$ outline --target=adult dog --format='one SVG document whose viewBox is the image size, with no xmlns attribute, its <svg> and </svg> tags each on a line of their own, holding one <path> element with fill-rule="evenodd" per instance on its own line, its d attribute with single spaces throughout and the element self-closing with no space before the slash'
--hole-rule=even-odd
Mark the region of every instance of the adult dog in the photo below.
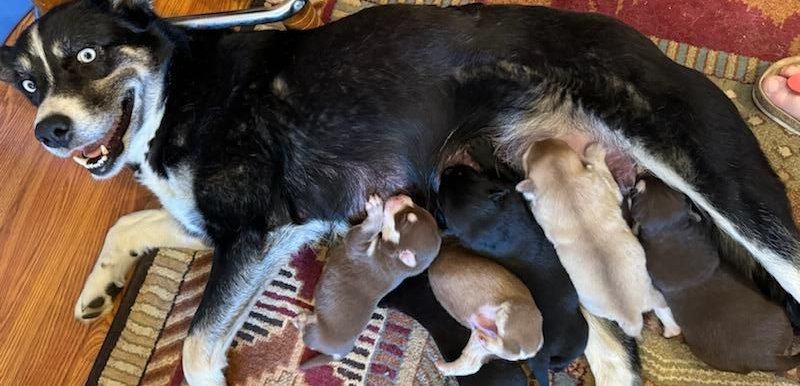
<svg viewBox="0 0 800 386">
<path fill-rule="evenodd" d="M 209 282 L 184 346 L 184 370 L 191 385 L 224 385 L 225 352 L 257 291 L 301 245 L 316 240 L 359 212 L 371 191 L 386 197 L 400 189 L 415 193 L 435 189 L 441 160 L 463 140 L 476 135 L 494 139 L 503 159 L 516 167 L 531 141 L 553 135 L 547 128 L 568 126 L 634 158 L 638 163 L 685 194 L 711 216 L 727 243 L 741 250 L 739 265 L 749 273 L 769 272 L 796 300 L 800 295 L 800 237 L 792 221 L 784 188 L 760 152 L 757 142 L 726 97 L 702 75 L 669 61 L 645 36 L 607 17 L 530 7 L 476 5 L 447 9 L 407 6 L 376 7 L 315 30 L 283 32 L 188 31 L 171 25 L 154 14 L 147 0 L 82 0 L 55 8 L 24 32 L 15 46 L 0 49 L 0 79 L 14 83 L 38 108 L 34 134 L 57 157 L 72 157 L 98 179 L 113 177 L 127 164 L 134 169 L 139 180 L 159 197 L 164 208 L 125 215 L 111 230 L 75 307 L 76 317 L 88 320 L 110 309 L 110 290 L 124 282 L 124 274 L 143 250 L 155 247 L 215 248 L 215 259 Z"/>
</svg>

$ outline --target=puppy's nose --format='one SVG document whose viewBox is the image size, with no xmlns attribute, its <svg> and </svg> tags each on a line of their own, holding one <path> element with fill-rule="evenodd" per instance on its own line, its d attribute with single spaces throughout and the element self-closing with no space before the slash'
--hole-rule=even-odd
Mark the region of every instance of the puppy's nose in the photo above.
<svg viewBox="0 0 800 386">
<path fill-rule="evenodd" d="M 66 115 L 56 114 L 45 118 L 36 124 L 35 131 L 35 135 L 38 140 L 45 145 L 52 148 L 68 148 L 72 138 L 71 121 Z"/>
<path fill-rule="evenodd" d="M 460 178 L 464 176 L 464 169 L 459 167 L 452 167 L 446 169 L 442 172 L 441 179 L 444 180 L 452 178 Z"/>
</svg>

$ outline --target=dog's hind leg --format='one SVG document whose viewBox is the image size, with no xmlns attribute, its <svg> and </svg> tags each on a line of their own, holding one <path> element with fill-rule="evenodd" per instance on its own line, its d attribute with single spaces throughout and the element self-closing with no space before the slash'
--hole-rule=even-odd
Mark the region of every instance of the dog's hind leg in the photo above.
<svg viewBox="0 0 800 386">
<path fill-rule="evenodd" d="M 227 364 L 226 353 L 236 333 L 249 315 L 249 310 L 264 288 L 288 261 L 290 257 L 305 245 L 319 240 L 334 228 L 329 222 L 312 221 L 302 225 L 287 225 L 279 227 L 265 235 L 256 231 L 240 231 L 236 237 L 227 244 L 216 246 L 214 259 L 208 283 L 183 347 L 183 369 L 186 380 L 190 386 L 222 386 L 226 385 L 223 370 Z"/>
<path fill-rule="evenodd" d="M 627 336 L 613 322 L 598 317 L 590 313 L 581 307 L 583 314 L 589 325 L 589 334 L 585 354 L 597 386 L 638 386 L 642 384 L 640 373 L 640 365 L 638 351 L 635 339 Z"/>
<path fill-rule="evenodd" d="M 188 234 L 184 229 L 169 213 L 162 209 L 138 211 L 121 217 L 109 230 L 99 256 L 85 283 L 74 309 L 75 318 L 81 321 L 91 321 L 110 311 L 113 306 L 112 298 L 121 290 L 125 283 L 127 274 L 136 263 L 141 255 L 151 249 L 162 247 L 196 249 L 209 249 L 202 239 Z"/>
</svg>

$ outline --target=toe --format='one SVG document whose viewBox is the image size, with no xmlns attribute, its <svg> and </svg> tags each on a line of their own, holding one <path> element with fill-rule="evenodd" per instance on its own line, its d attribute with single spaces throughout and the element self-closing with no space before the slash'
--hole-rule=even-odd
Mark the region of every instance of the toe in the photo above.
<svg viewBox="0 0 800 386">
<path fill-rule="evenodd" d="M 786 78 L 779 76 L 770 76 L 765 78 L 762 84 L 762 88 L 766 97 L 776 106 L 795 118 L 800 118 L 800 95 L 790 90 L 788 86 Z"/>
<path fill-rule="evenodd" d="M 780 74 L 783 77 L 790 77 L 799 73 L 800 73 L 800 66 L 794 65 L 790 65 L 781 69 Z"/>
</svg>

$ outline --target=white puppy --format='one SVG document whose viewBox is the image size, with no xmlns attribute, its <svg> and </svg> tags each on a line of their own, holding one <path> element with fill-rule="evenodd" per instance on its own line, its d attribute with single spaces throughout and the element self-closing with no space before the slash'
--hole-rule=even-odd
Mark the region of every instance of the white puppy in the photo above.
<svg viewBox="0 0 800 386">
<path fill-rule="evenodd" d="M 566 143 L 559 140 L 546 140 L 534 144 L 524 155 L 523 164 L 528 178 L 517 185 L 517 190 L 523 194 L 530 203 L 533 214 L 554 246 L 561 262 L 571 278 L 581 302 L 588 311 L 596 315 L 616 321 L 627 335 L 638 337 L 643 325 L 643 312 L 654 310 L 665 326 L 664 337 L 676 336 L 680 331 L 662 294 L 653 287 L 647 270 L 644 250 L 622 216 L 621 206 L 622 196 L 614 179 L 605 162 L 605 151 L 597 144 L 588 145 L 585 152 L 585 161 Z"/>
</svg>

